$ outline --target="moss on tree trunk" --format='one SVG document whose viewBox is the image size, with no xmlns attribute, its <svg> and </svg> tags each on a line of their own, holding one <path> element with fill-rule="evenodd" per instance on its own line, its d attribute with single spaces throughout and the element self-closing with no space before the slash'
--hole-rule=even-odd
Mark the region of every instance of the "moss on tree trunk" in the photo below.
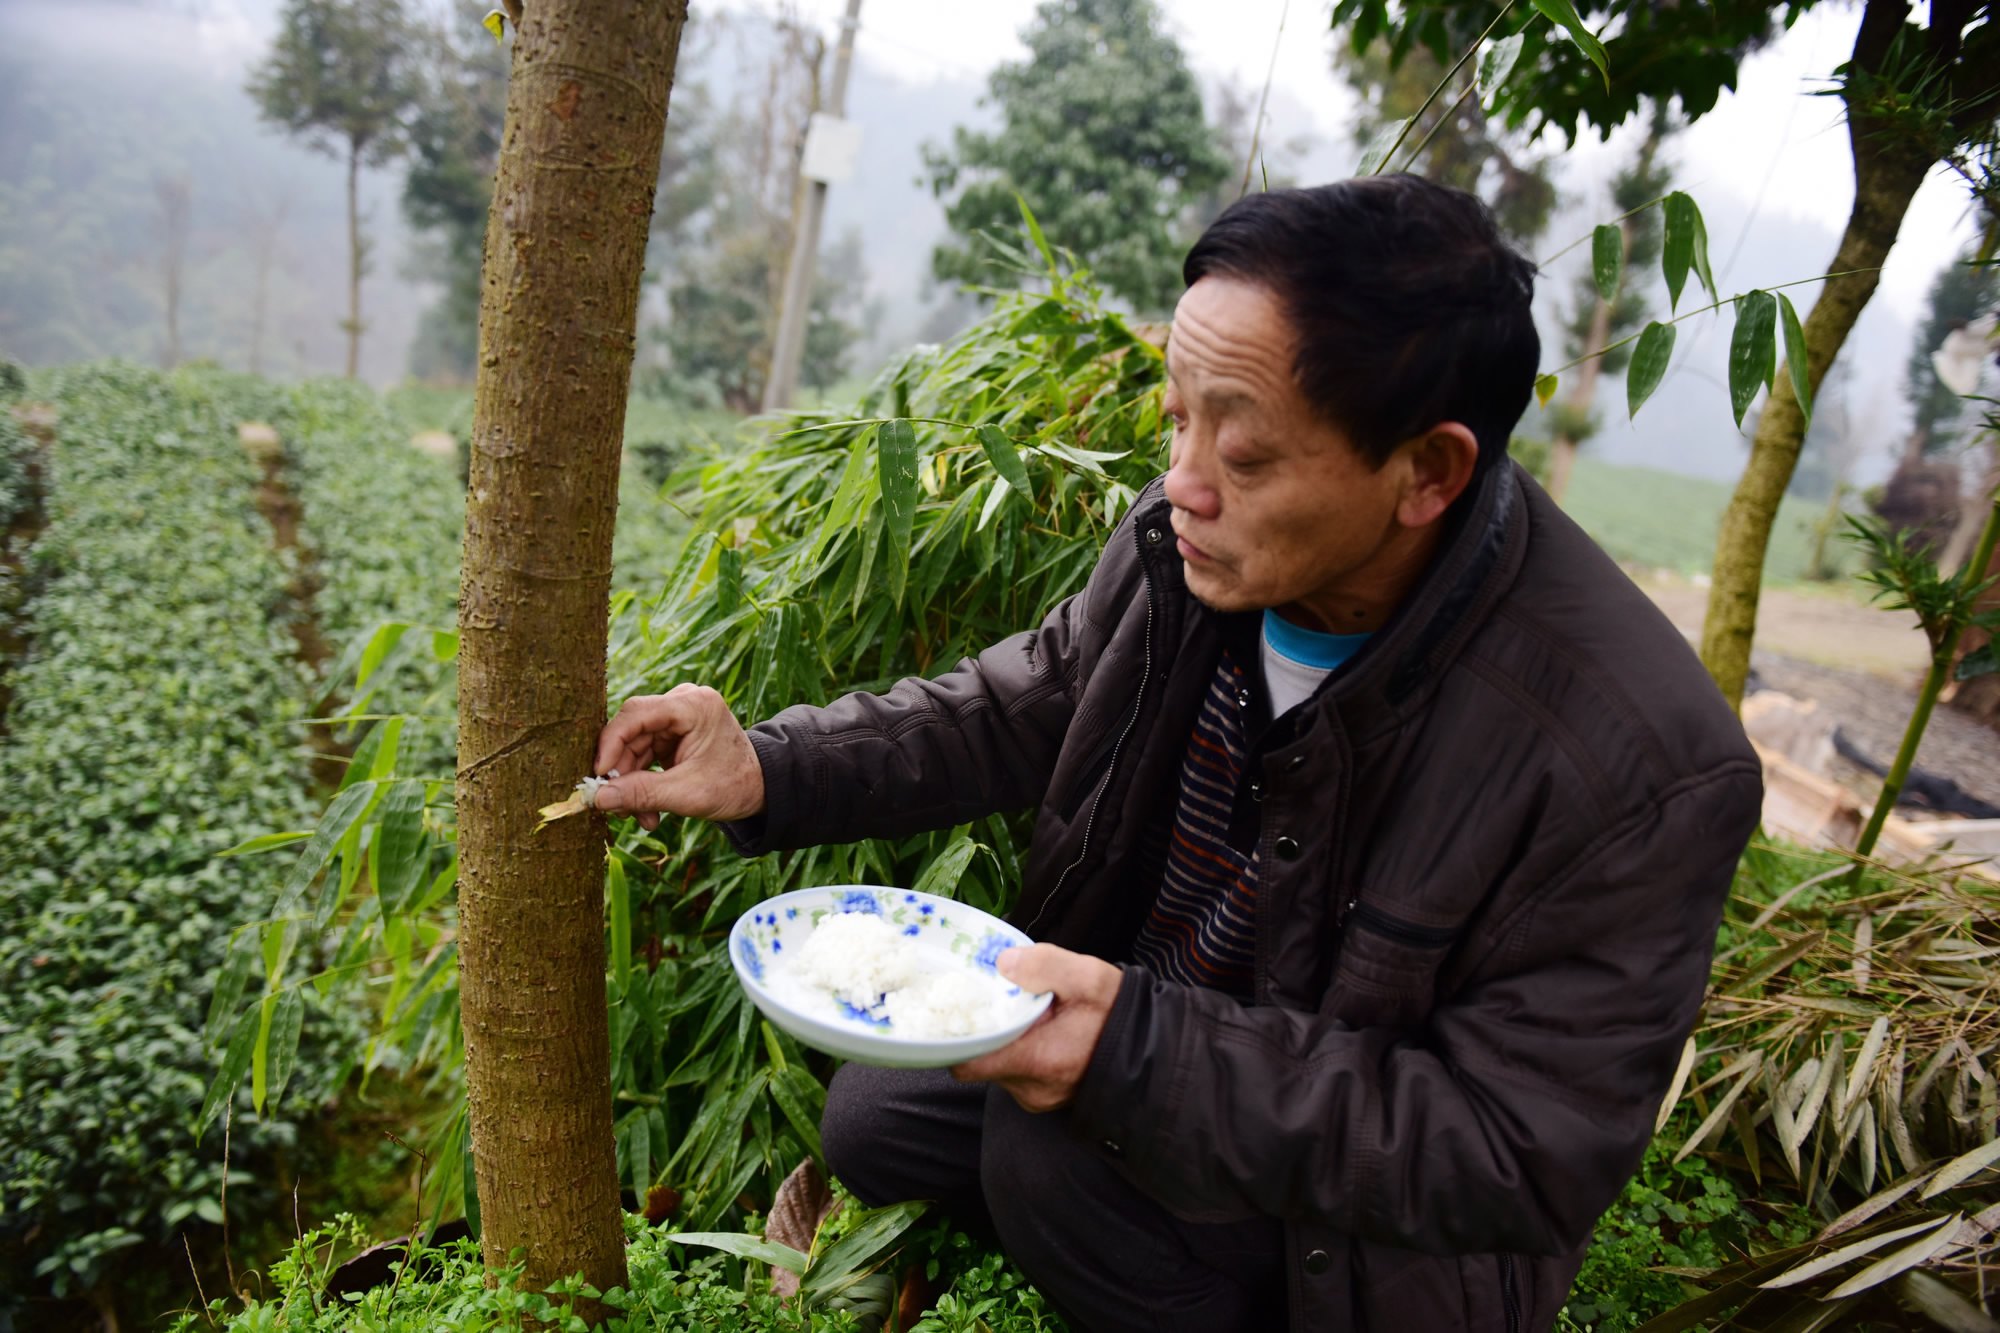
<svg viewBox="0 0 2000 1333">
<path fill-rule="evenodd" d="M 480 343 L 460 607 L 459 942 L 471 1133 L 488 1266 L 521 1249 L 532 1286 L 579 1272 L 600 1289 L 626 1280 L 610 1098 L 603 934 L 604 822 L 593 815 L 537 828 L 536 808 L 562 796 L 588 768 L 605 714 L 607 609 L 623 421 L 633 352 L 636 307 L 685 0 L 636 5 L 604 0 L 530 0 L 516 33 L 505 125 L 485 246 Z"/>
</svg>

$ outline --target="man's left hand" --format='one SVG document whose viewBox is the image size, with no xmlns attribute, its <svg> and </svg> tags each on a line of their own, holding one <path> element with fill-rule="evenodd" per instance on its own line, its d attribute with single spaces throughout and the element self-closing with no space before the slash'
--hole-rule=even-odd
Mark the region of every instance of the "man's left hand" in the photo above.
<svg viewBox="0 0 2000 1333">
<path fill-rule="evenodd" d="M 961 1081 L 998 1082 L 1024 1110 L 1040 1113 L 1068 1105 L 1094 1051 L 1122 981 L 1122 970 L 1102 960 L 1045 943 L 1004 950 L 995 962 L 999 974 L 1027 991 L 1054 992 L 1055 999 L 1041 1020 L 1015 1041 L 997 1051 L 953 1067 L 952 1074 Z"/>
</svg>

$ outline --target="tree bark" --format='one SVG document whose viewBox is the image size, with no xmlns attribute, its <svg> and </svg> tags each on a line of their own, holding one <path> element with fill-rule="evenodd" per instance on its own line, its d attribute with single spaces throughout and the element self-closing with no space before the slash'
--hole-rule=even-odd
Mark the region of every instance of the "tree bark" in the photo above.
<svg viewBox="0 0 2000 1333">
<path fill-rule="evenodd" d="M 349 311 L 344 327 L 348 335 L 346 378 L 358 378 L 358 349 L 361 332 L 360 293 L 363 258 L 363 249 L 358 211 L 358 173 L 362 145 L 355 143 L 350 145 L 346 189 L 346 207 L 350 246 L 349 283 Z"/>
<path fill-rule="evenodd" d="M 1552 443 L 1549 495 L 1559 505 L 1563 502 L 1580 442 L 1568 429 L 1557 431 Z M 1568 402 L 1575 423 L 1587 422 L 1593 407 L 1597 384 L 1601 375 L 1602 357 L 1594 356 L 1583 363 Z M 1613 301 L 1608 301 L 1599 295 L 1586 340 L 1586 351 L 1594 351 L 1607 344 L 1611 325 Z M 1621 225 L 1622 254 L 1630 250 L 1629 223 Z"/>
<path fill-rule="evenodd" d="M 1721 521 L 1701 645 L 1701 657 L 1732 707 L 1739 707 L 1750 662 L 1764 562 L 1777 509 L 1796 467 L 1806 421 L 1791 387 L 1788 364 L 1781 362 L 1756 430 L 1748 463 Z M 1856 114 L 1850 105 L 1848 127 L 1855 171 L 1855 199 L 1830 272 L 1848 276 L 1828 278 L 1803 324 L 1809 385 L 1815 393 L 1878 284 L 1879 270 L 1893 246 L 1907 207 L 1934 161 L 1905 137 Z M 1868 69 L 1878 68 L 1909 7 L 1898 0 L 1869 0 L 1856 40 L 1854 65 Z"/>
<path fill-rule="evenodd" d="M 527 6 L 516 34 L 504 132 L 486 241 L 460 612 L 459 945 L 471 1134 L 488 1266 L 525 1251 L 527 1283 L 539 1286 L 576 1272 L 601 1289 L 625 1281 L 625 1266 L 612 1124 L 603 940 L 604 822 L 592 814 L 536 828 L 536 808 L 564 795 L 588 769 L 605 715 L 607 612 L 622 433 L 644 256 L 685 0 L 636 5 L 610 0 L 540 0 Z"/>
</svg>

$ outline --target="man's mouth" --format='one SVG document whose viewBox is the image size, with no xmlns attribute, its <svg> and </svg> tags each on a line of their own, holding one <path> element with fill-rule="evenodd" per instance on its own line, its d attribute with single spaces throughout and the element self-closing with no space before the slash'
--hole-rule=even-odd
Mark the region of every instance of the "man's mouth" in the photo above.
<svg viewBox="0 0 2000 1333">
<path fill-rule="evenodd" d="M 1215 563 L 1214 558 L 1183 536 L 1176 534 L 1177 549 L 1185 560 L 1198 563 Z"/>
</svg>

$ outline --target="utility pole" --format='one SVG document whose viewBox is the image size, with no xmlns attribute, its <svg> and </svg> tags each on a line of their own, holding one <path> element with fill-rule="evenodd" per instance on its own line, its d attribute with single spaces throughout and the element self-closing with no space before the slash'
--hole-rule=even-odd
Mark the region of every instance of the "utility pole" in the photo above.
<svg viewBox="0 0 2000 1333">
<path fill-rule="evenodd" d="M 787 269 L 771 363 L 762 394 L 762 410 L 768 413 L 790 407 L 799 379 L 819 241 L 829 183 L 828 173 L 808 172 L 814 176 L 805 200 Z M 848 0 L 842 21 L 831 87 L 825 111 L 814 113 L 806 141 L 809 149 L 817 137 L 831 132 L 827 125 L 841 126 L 861 0 Z M 814 167 L 810 151 L 802 163 L 801 171 Z"/>
</svg>

